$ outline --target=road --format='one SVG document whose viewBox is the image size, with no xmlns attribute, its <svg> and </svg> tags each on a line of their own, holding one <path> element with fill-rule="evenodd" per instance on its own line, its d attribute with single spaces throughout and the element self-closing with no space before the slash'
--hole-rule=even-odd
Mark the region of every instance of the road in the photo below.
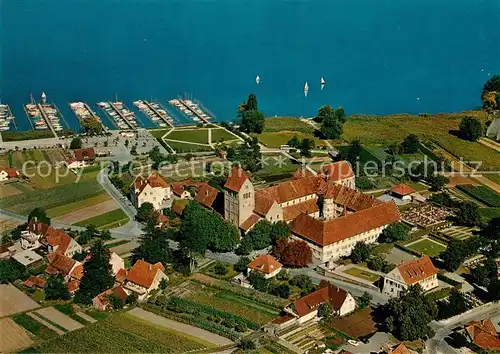
<svg viewBox="0 0 500 354">
<path fill-rule="evenodd" d="M 457 327 L 462 327 L 469 322 L 489 318 L 500 315 L 500 303 L 496 303 L 489 306 L 478 308 L 470 311 L 464 315 L 460 315 L 455 319 L 449 323 L 435 322 L 431 322 L 431 327 L 434 329 L 436 333 L 434 337 L 426 342 L 426 347 L 429 353 L 434 354 L 439 354 L 460 353 L 446 343 L 445 338 Z"/>
</svg>

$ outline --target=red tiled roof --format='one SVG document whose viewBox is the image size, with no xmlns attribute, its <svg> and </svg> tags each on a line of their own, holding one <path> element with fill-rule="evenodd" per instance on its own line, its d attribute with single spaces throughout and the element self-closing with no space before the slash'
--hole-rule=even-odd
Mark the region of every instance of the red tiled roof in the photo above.
<svg viewBox="0 0 500 354">
<path fill-rule="evenodd" d="M 350 165 L 347 161 L 341 161 L 323 166 L 322 171 L 326 175 L 328 180 L 335 181 L 339 181 L 348 178 L 353 177 L 354 173 Z"/>
<path fill-rule="evenodd" d="M 213 208 L 213 205 L 218 195 L 219 191 L 215 188 L 211 186 L 207 183 L 203 183 L 205 184 L 200 185 L 194 199 L 200 203 L 201 204 L 208 208 Z"/>
<path fill-rule="evenodd" d="M 473 321 L 465 325 L 465 329 L 471 340 L 475 344 L 483 349 L 500 349 L 500 338 L 498 338 L 495 326 L 490 319 L 486 319 L 479 321 Z"/>
<path fill-rule="evenodd" d="M 306 214 L 301 214 L 294 219 L 290 225 L 293 234 L 300 236 L 321 246 L 325 246 L 392 223 L 400 219 L 399 211 L 394 202 L 384 203 L 344 216 L 326 221 L 316 219 Z"/>
<path fill-rule="evenodd" d="M 296 204 L 283 208 L 283 217 L 285 221 L 290 221 L 294 219 L 299 215 L 303 213 L 306 214 L 310 214 L 318 212 L 319 210 L 316 199 L 311 199 L 304 202 Z"/>
<path fill-rule="evenodd" d="M 264 196 L 281 204 L 282 203 L 317 193 L 320 186 L 324 183 L 322 179 L 315 176 L 312 176 L 299 179 L 292 180 L 284 182 L 268 188 L 258 191 L 263 196 Z"/>
<path fill-rule="evenodd" d="M 147 288 L 151 286 L 158 271 L 164 271 L 164 267 L 161 263 L 157 263 L 153 265 L 147 262 L 139 259 L 129 271 L 127 276 L 127 280 L 131 282 Z"/>
<path fill-rule="evenodd" d="M 16 169 L 12 168 L 0 168 L 0 171 L 5 171 L 7 174 L 8 178 L 14 178 L 19 176 L 19 172 Z"/>
<path fill-rule="evenodd" d="M 285 316 L 281 316 L 272 321 L 273 324 L 282 324 L 294 319 L 295 317 L 288 315 L 283 315 Z"/>
<path fill-rule="evenodd" d="M 248 180 L 248 176 L 246 172 L 241 168 L 235 168 L 232 168 L 231 172 L 226 181 L 224 188 L 228 189 L 234 192 L 239 192 L 246 180 Z"/>
<path fill-rule="evenodd" d="M 251 229 L 261 218 L 257 215 L 255 214 L 253 214 L 243 222 L 240 226 L 241 229 L 246 232 L 247 231 Z"/>
<path fill-rule="evenodd" d="M 392 192 L 402 196 L 405 196 L 411 194 L 416 193 L 416 190 L 405 184 L 401 184 L 394 186 L 391 190 Z"/>
<path fill-rule="evenodd" d="M 259 191 L 255 193 L 255 202 L 254 211 L 258 214 L 264 217 L 265 217 L 276 201 L 268 197 L 263 193 L 260 192 L 262 191 Z"/>
<path fill-rule="evenodd" d="M 438 273 L 438 271 L 433 264 L 429 256 L 426 255 L 418 259 L 412 260 L 402 263 L 397 267 L 403 279 L 406 284 L 411 285 L 416 283 L 423 279 L 427 278 L 434 275 Z"/>
<path fill-rule="evenodd" d="M 187 205 L 189 202 L 189 200 L 185 199 L 177 199 L 173 201 L 171 208 L 172 211 L 179 215 L 182 215 L 184 209 Z"/>
<path fill-rule="evenodd" d="M 261 255 L 252 261 L 247 267 L 251 269 L 262 273 L 270 274 L 278 269 L 282 268 L 282 265 L 275 258 L 270 255 Z"/>
<path fill-rule="evenodd" d="M 46 272 L 50 274 L 53 274 L 54 269 L 59 273 L 65 276 L 69 275 L 74 266 L 76 262 L 75 260 L 62 254 L 55 252 L 57 253 L 51 253 L 47 256 L 50 263 L 49 267 L 47 267 Z"/>
<path fill-rule="evenodd" d="M 24 283 L 25 286 L 29 288 L 38 287 L 42 289 L 45 288 L 47 281 L 35 276 L 30 276 Z"/>
<path fill-rule="evenodd" d="M 115 280 L 120 283 L 121 283 L 126 280 L 128 273 L 128 271 L 127 270 L 122 268 L 117 273 L 115 277 Z"/>
<path fill-rule="evenodd" d="M 305 177 L 314 176 L 314 175 L 311 171 L 306 168 L 300 167 L 302 168 L 299 168 L 293 173 L 292 178 L 295 179 L 300 179 Z"/>
<path fill-rule="evenodd" d="M 169 184 L 160 176 L 155 172 L 154 172 L 146 179 L 141 176 L 139 176 L 135 179 L 134 184 L 136 190 L 138 195 L 141 194 L 144 189 L 147 185 L 151 186 L 153 188 L 168 188 Z"/>
<path fill-rule="evenodd" d="M 41 222 L 36 222 L 32 220 L 28 225 L 28 231 L 44 237 L 41 242 L 45 244 L 53 247 L 58 246 L 55 252 L 59 253 L 64 254 L 67 250 L 73 240 L 72 238 L 63 231 L 52 227 Z"/>
<path fill-rule="evenodd" d="M 83 264 L 79 264 L 81 265 L 76 266 L 70 274 L 71 277 L 78 280 L 81 280 L 83 276 Z"/>
<path fill-rule="evenodd" d="M 116 286 L 116 287 L 104 291 L 95 297 L 98 297 L 102 305 L 107 306 L 109 303 L 109 297 L 112 293 L 113 294 L 119 298 L 125 303 L 127 299 L 128 296 L 124 289 L 120 286 Z"/>
<path fill-rule="evenodd" d="M 339 184 L 328 184 L 322 191 L 325 199 L 332 199 L 335 203 L 343 206 L 352 211 L 357 211 L 372 207 L 372 206 L 383 203 L 382 202 L 370 196 Z"/>
<path fill-rule="evenodd" d="M 95 158 L 95 150 L 92 148 L 87 148 L 83 149 L 76 149 L 74 150 L 75 158 L 78 161 L 85 161 L 94 160 Z"/>
<path fill-rule="evenodd" d="M 395 347 L 392 351 L 392 354 L 411 354 L 409 350 L 407 348 L 403 343 L 401 343 Z"/>
<path fill-rule="evenodd" d="M 73 293 L 79 288 L 80 281 L 76 280 L 72 280 L 67 283 L 66 286 L 68 290 L 68 292 Z"/>
<path fill-rule="evenodd" d="M 318 309 L 319 306 L 324 303 L 328 303 L 335 311 L 338 311 L 341 307 L 349 294 L 346 291 L 331 284 L 327 284 L 327 285 L 303 297 L 298 299 L 293 303 L 296 314 L 302 317 Z"/>
<path fill-rule="evenodd" d="M 172 183 L 171 186 L 172 192 L 176 195 L 180 197 L 185 190 L 184 187 L 185 186 L 181 183 Z"/>
</svg>

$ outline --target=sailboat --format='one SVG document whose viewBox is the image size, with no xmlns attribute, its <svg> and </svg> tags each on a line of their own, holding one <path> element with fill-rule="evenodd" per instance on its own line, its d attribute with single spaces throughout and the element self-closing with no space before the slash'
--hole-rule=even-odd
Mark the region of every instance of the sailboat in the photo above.
<svg viewBox="0 0 500 354">
<path fill-rule="evenodd" d="M 306 98 L 308 93 L 309 87 L 307 81 L 304 86 L 304 94 Z"/>
<path fill-rule="evenodd" d="M 325 81 L 323 77 L 322 76 L 320 81 L 321 83 L 321 89 L 322 91 L 324 87 L 326 82 Z"/>
<path fill-rule="evenodd" d="M 255 80 L 257 85 L 258 84 L 260 83 L 260 77 L 261 76 L 257 75 Z"/>
</svg>

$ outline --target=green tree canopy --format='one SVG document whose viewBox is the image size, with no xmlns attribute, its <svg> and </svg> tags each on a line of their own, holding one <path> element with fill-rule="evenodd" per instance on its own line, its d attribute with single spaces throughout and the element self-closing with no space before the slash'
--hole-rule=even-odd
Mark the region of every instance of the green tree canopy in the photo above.
<svg viewBox="0 0 500 354">
<path fill-rule="evenodd" d="M 457 210 L 456 213 L 456 221 L 461 225 L 468 226 L 472 226 L 479 225 L 481 221 L 481 217 L 479 212 L 479 208 L 476 204 L 469 202 L 463 202 Z"/>
<path fill-rule="evenodd" d="M 123 300 L 119 297 L 116 295 L 112 293 L 113 294 L 110 294 L 108 298 L 113 309 L 117 310 L 118 309 L 122 309 L 125 304 Z"/>
<path fill-rule="evenodd" d="M 53 276 L 49 277 L 45 290 L 45 300 L 69 300 L 71 296 L 70 295 L 68 289 L 64 283 L 63 277 L 59 275 L 57 276 Z"/>
<path fill-rule="evenodd" d="M 139 246 L 132 251 L 132 257 L 134 262 L 141 259 L 151 264 L 155 264 L 159 262 L 166 265 L 172 262 L 172 252 L 170 248 L 169 234 L 168 230 L 152 227 L 147 230 L 139 239 Z"/>
<path fill-rule="evenodd" d="M 315 120 L 322 123 L 321 127 L 321 131 L 326 139 L 339 139 L 342 134 L 343 130 L 343 124 L 345 121 L 345 113 L 343 109 L 340 109 L 336 112 L 331 106 L 325 105 L 319 109 L 318 113 Z"/>
<path fill-rule="evenodd" d="M 271 241 L 274 245 L 277 241 L 277 240 L 284 239 L 288 238 L 290 235 L 290 228 L 286 222 L 284 221 L 279 221 L 272 224 L 270 232 Z"/>
<path fill-rule="evenodd" d="M 478 140 L 483 134 L 483 129 L 482 125 L 480 121 L 474 118 L 470 117 L 466 117 L 461 120 L 459 127 L 460 135 L 463 139 L 474 141 Z"/>
<path fill-rule="evenodd" d="M 94 135 L 101 134 L 103 131 L 103 127 L 101 123 L 96 119 L 93 117 L 88 117 L 80 120 L 81 125 L 85 130 L 87 133 L 92 134 L 96 134 Z"/>
<path fill-rule="evenodd" d="M 80 149 L 82 146 L 82 141 L 80 137 L 76 137 L 72 139 L 70 143 L 70 149 Z"/>
<path fill-rule="evenodd" d="M 37 207 L 30 212 L 28 216 L 28 222 L 29 222 L 36 219 L 36 220 L 45 224 L 50 225 L 51 223 L 51 218 L 48 217 L 44 209 L 39 207 Z"/>
<path fill-rule="evenodd" d="M 365 291 L 362 295 L 362 296 L 357 299 L 357 304 L 358 308 L 363 309 L 367 307 L 370 303 L 372 299 L 372 297 L 369 293 Z"/>
<path fill-rule="evenodd" d="M 332 315 L 333 311 L 333 310 L 330 304 L 326 303 L 323 303 L 319 306 L 318 311 L 318 317 L 322 318 L 327 319 Z"/>
<path fill-rule="evenodd" d="M 271 245 L 271 231 L 272 227 L 270 222 L 264 219 L 262 219 L 256 223 L 254 227 L 243 237 L 251 239 L 252 249 L 255 250 L 259 250 L 267 247 Z"/>
<path fill-rule="evenodd" d="M 290 147 L 298 149 L 300 146 L 300 141 L 297 136 L 298 135 L 294 135 L 287 143 Z"/>
<path fill-rule="evenodd" d="M 141 206 L 137 209 L 137 213 L 136 218 L 139 222 L 143 222 L 147 221 L 150 217 L 151 213 L 154 211 L 154 207 L 151 203 L 147 202 L 141 204 Z"/>
<path fill-rule="evenodd" d="M 361 241 L 360 241 L 355 244 L 350 257 L 353 262 L 354 263 L 358 264 L 359 263 L 365 262 L 371 255 L 371 248 L 365 243 Z"/>
<path fill-rule="evenodd" d="M 307 138 L 306 138 L 302 140 L 300 144 L 300 154 L 306 157 L 311 157 L 311 150 L 315 147 L 315 143 L 314 140 Z"/>
<path fill-rule="evenodd" d="M 256 98 L 255 94 L 250 94 L 247 101 L 241 104 L 238 110 L 238 114 L 241 120 L 241 129 L 248 133 L 261 133 L 264 129 L 264 123 L 265 119 L 263 114 L 258 110 L 257 98 Z"/>
<path fill-rule="evenodd" d="M 428 176 L 427 181 L 430 185 L 432 191 L 442 191 L 446 184 L 449 183 L 449 179 L 445 176 L 438 174 L 436 175 Z"/>
<path fill-rule="evenodd" d="M 410 228 L 408 225 L 402 222 L 396 222 L 389 225 L 382 233 L 382 237 L 384 242 L 392 243 L 393 242 L 404 241 L 408 239 Z"/>
<path fill-rule="evenodd" d="M 14 260 L 12 259 L 0 259 L 0 284 L 8 283 L 18 279 L 26 272 L 26 268 Z"/>
<path fill-rule="evenodd" d="M 290 285 L 295 286 L 301 289 L 303 293 L 307 294 L 308 293 L 310 292 L 313 287 L 313 285 L 311 277 L 305 274 L 299 274 L 292 277 L 293 278 L 289 280 Z"/>
<path fill-rule="evenodd" d="M 439 256 L 442 258 L 444 266 L 447 270 L 452 271 L 452 272 L 459 268 L 469 254 L 468 246 L 465 241 L 459 240 L 454 240 L 449 241 L 447 249 Z"/>
<path fill-rule="evenodd" d="M 234 266 L 234 270 L 245 274 L 247 273 L 248 265 L 251 261 L 248 257 L 240 257 L 238 261 Z"/>
<path fill-rule="evenodd" d="M 411 135 L 406 136 L 401 145 L 402 150 L 404 153 L 411 154 L 418 152 L 420 148 L 420 141 L 417 135 L 413 134 L 409 134 Z"/>
<path fill-rule="evenodd" d="M 251 272 L 248 276 L 248 280 L 249 282 L 255 290 L 261 291 L 263 292 L 267 292 L 269 284 L 269 283 L 265 278 L 263 274 L 255 272 Z"/>
</svg>

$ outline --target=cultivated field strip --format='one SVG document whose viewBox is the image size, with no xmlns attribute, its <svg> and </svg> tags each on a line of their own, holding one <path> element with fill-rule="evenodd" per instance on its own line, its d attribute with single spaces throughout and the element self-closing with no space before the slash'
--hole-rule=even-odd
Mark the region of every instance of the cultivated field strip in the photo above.
<svg viewBox="0 0 500 354">
<path fill-rule="evenodd" d="M 46 318 L 50 321 L 68 330 L 69 331 L 73 331 L 84 327 L 82 324 L 72 319 L 61 312 L 52 307 L 48 307 L 35 311 L 35 312 L 40 315 Z"/>
<path fill-rule="evenodd" d="M 24 348 L 29 347 L 34 343 L 24 329 L 15 323 L 12 319 L 8 318 L 0 319 L 0 353 L 12 353 Z"/>
</svg>

